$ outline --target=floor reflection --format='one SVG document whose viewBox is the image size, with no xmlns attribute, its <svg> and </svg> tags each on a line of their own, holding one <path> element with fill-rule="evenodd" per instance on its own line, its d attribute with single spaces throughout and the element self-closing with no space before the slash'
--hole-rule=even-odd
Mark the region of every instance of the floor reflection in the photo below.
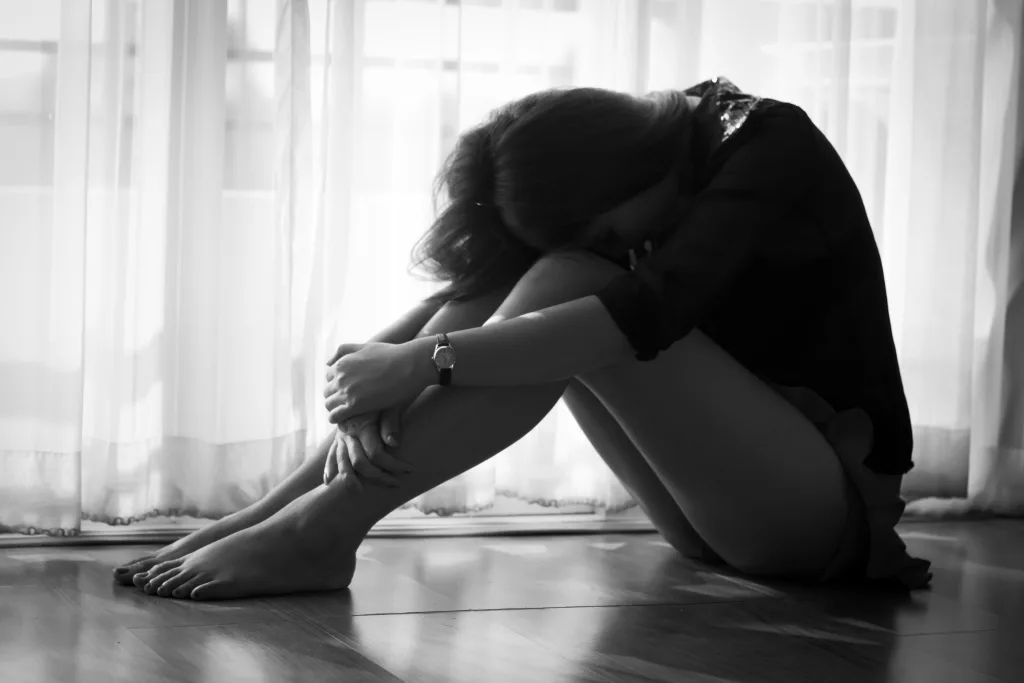
<svg viewBox="0 0 1024 683">
<path fill-rule="evenodd" d="M 990 522 L 913 524 L 904 535 L 912 553 L 932 559 L 937 573 L 932 590 L 906 595 L 758 580 L 685 560 L 653 534 L 487 538 L 372 539 L 359 549 L 359 568 L 350 591 L 211 603 L 161 599 L 112 583 L 111 567 L 140 553 L 140 548 L 115 546 L 0 550 L 0 670 L 4 681 L 224 681 L 349 680 L 457 683 L 463 681 L 814 681 L 1014 681 L 1024 669 L 1024 649 L 1018 645 L 1024 619 L 1024 522 L 1004 520 Z"/>
</svg>

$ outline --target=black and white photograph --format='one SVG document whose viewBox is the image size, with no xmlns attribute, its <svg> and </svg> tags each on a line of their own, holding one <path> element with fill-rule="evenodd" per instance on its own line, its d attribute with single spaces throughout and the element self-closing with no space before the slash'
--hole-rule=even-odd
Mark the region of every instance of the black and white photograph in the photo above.
<svg viewBox="0 0 1024 683">
<path fill-rule="evenodd" d="M 13 683 L 1021 683 L 1024 672 L 1024 0 L 0 0 L 0 682 Z"/>
</svg>

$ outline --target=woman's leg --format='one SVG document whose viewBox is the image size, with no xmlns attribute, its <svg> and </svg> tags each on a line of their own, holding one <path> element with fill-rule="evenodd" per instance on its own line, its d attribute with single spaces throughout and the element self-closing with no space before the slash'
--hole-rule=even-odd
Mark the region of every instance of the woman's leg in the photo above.
<svg viewBox="0 0 1024 683">
<path fill-rule="evenodd" d="M 332 435 L 323 441 L 312 456 L 308 458 L 282 482 L 262 498 L 243 509 L 230 514 L 152 553 L 132 560 L 114 569 L 114 578 L 120 583 L 131 584 L 135 576 L 147 571 L 159 563 L 179 558 L 224 537 L 265 520 L 296 498 L 316 487 L 322 480 L 326 456 L 333 439 Z"/>
<path fill-rule="evenodd" d="M 136 559 L 114 569 L 115 579 L 120 583 L 131 584 L 135 576 L 145 572 L 157 564 L 182 557 L 215 541 L 264 521 L 300 496 L 312 490 L 322 483 L 326 457 L 334 437 L 332 432 L 319 446 L 313 455 L 307 459 L 283 481 L 262 498 L 250 505 L 180 539 L 154 553 Z M 488 319 L 507 296 L 511 288 L 472 301 L 445 306 L 421 332 L 419 336 L 443 331 L 448 332 L 480 326 Z"/>
<path fill-rule="evenodd" d="M 642 466 L 616 468 L 614 456 L 606 460 L 628 485 L 632 478 L 652 502 L 651 510 L 690 545 L 701 536 L 712 549 L 735 568 L 759 575 L 819 575 L 837 552 L 847 520 L 847 490 L 840 460 L 818 429 L 795 407 L 752 374 L 697 329 L 649 362 L 627 361 L 578 378 L 611 414 L 678 506 L 681 516 L 674 515 Z M 515 316 L 597 292 L 622 271 L 618 266 L 590 254 L 575 252 L 545 258 L 522 280 L 496 314 L 495 320 Z"/>
<path fill-rule="evenodd" d="M 564 391 L 565 381 L 554 385 L 528 386 L 496 390 L 460 387 L 430 387 L 413 402 L 403 415 L 401 445 L 395 455 L 414 464 L 415 472 L 400 476 L 401 486 L 394 488 L 367 482 L 361 490 L 338 478 L 293 500 L 273 516 L 179 558 L 164 561 L 135 576 L 134 583 L 149 593 L 206 599 L 341 588 L 348 584 L 354 569 L 354 552 L 372 525 L 400 505 L 490 458 L 525 435 L 550 411 Z M 455 331 L 460 321 L 466 326 L 483 324 L 509 295 L 508 291 L 475 301 L 445 306 L 423 329 L 419 336 Z"/>
<path fill-rule="evenodd" d="M 679 551 L 683 556 L 695 559 L 707 559 L 707 553 L 704 543 L 663 483 L 626 433 L 595 394 L 580 381 L 573 379 L 569 384 L 562 397 L 582 430 L 602 459 L 639 504 L 663 538 Z"/>
<path fill-rule="evenodd" d="M 649 363 L 634 362 L 590 374 L 582 379 L 626 431 L 690 521 L 712 549 L 733 567 L 756 575 L 818 577 L 837 552 L 847 521 L 849 501 L 840 459 L 825 438 L 801 412 L 748 371 L 698 330 L 694 332 Z"/>
<path fill-rule="evenodd" d="M 735 568 L 759 575 L 819 575 L 837 551 L 847 520 L 847 490 L 840 460 L 818 429 L 795 407 L 752 374 L 699 331 L 695 331 L 649 362 L 628 361 L 579 378 L 611 413 L 682 511 L 681 519 L 665 511 L 669 529 L 686 518 L 711 548 Z M 501 450 L 540 419 L 566 389 L 566 382 L 542 387 L 486 388 L 427 391 L 410 412 L 401 457 L 446 479 Z M 584 253 L 566 253 L 543 258 L 517 285 L 490 321 L 510 318 L 597 292 L 622 270 L 606 260 Z M 376 495 L 372 503 L 357 505 L 351 523 L 360 538 L 381 517 L 407 500 L 405 486 Z M 441 481 L 430 477 L 420 481 L 409 479 L 409 493 L 418 493 Z M 652 510 L 666 511 L 663 497 L 654 492 Z M 639 466 L 636 481 L 650 481 Z M 625 482 L 631 477 L 620 467 Z"/>
<path fill-rule="evenodd" d="M 757 574 L 818 574 L 836 551 L 846 518 L 845 490 L 839 460 L 811 422 L 697 331 L 649 363 L 630 361 L 581 378 L 615 417 L 701 536 L 734 567 Z M 372 525 L 401 504 L 492 456 L 528 432 L 550 409 L 566 389 L 566 381 L 545 385 L 500 388 L 430 387 L 410 407 L 403 422 L 403 439 L 397 455 L 417 467 L 397 488 L 369 486 L 360 491 L 338 482 L 316 488 L 262 523 L 151 571 L 155 583 L 171 582 L 197 599 L 341 587 L 351 575 L 354 551 Z M 621 271 L 610 263 L 585 254 L 565 254 L 543 258 L 515 287 L 493 319 L 512 317 L 595 292 Z"/>
</svg>

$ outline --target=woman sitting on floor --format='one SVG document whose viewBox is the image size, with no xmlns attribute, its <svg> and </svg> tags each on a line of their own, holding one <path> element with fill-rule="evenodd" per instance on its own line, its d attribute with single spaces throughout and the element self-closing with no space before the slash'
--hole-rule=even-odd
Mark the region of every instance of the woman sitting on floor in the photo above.
<svg viewBox="0 0 1024 683">
<path fill-rule="evenodd" d="M 912 465 L 911 424 L 892 337 L 881 262 L 859 192 L 835 150 L 799 107 L 743 93 L 724 78 L 690 88 L 638 97 L 591 88 L 543 91 L 503 106 L 459 139 L 439 178 L 447 202 L 420 245 L 421 261 L 448 285 L 367 344 L 342 345 L 329 365 L 325 404 L 337 429 L 303 465 L 264 499 L 150 555 L 115 570 L 116 579 L 156 595 L 205 599 L 345 588 L 355 570 L 355 551 L 373 524 L 400 505 L 495 455 L 525 435 L 563 398 L 596 450 L 636 498 L 660 533 L 684 555 L 758 576 L 817 581 L 868 579 L 913 589 L 929 583 L 928 562 L 909 557 L 894 528 L 901 514 L 900 480 Z"/>
</svg>

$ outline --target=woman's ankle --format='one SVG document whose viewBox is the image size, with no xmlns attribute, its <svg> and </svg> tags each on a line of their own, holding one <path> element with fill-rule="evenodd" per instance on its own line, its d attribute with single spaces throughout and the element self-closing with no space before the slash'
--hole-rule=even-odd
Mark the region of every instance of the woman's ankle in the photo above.
<svg viewBox="0 0 1024 683">
<path fill-rule="evenodd" d="M 324 495 L 329 498 L 336 532 L 343 536 L 347 545 L 351 545 L 353 549 L 359 545 L 379 519 L 372 518 L 373 500 L 372 496 L 378 487 L 374 484 L 362 482 L 361 486 L 351 482 L 333 480 L 332 482 L 324 486 Z"/>
</svg>

